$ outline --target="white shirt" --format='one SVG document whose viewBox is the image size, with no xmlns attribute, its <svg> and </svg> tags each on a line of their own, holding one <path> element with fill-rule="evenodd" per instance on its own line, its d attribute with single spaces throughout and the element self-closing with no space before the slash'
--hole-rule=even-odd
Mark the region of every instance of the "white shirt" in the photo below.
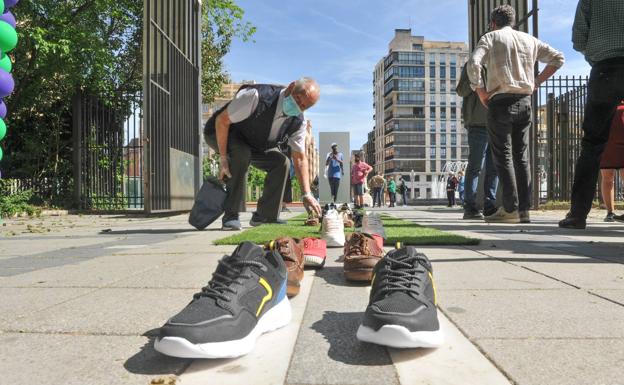
<svg viewBox="0 0 624 385">
<path fill-rule="evenodd" d="M 240 91 L 230 103 L 227 109 L 231 123 L 237 123 L 246 119 L 256 110 L 259 100 L 258 90 L 252 88 L 248 88 Z M 283 112 L 283 103 L 285 88 L 280 93 L 275 114 L 268 139 L 271 141 L 276 139 L 280 129 L 283 124 L 288 117 Z M 298 130 L 289 137 L 288 144 L 293 151 L 305 153 L 305 140 L 307 132 L 307 126 L 305 118 Z"/>
</svg>

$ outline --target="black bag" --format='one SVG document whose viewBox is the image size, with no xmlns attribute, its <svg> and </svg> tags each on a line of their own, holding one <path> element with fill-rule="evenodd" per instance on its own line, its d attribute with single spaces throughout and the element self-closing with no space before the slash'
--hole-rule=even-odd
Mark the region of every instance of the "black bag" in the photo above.
<svg viewBox="0 0 624 385">
<path fill-rule="evenodd" d="M 189 223 L 199 230 L 203 230 L 222 215 L 224 211 L 224 204 L 227 194 L 225 185 L 215 177 L 209 177 L 204 183 L 196 196 L 194 205 L 189 216 Z"/>
</svg>

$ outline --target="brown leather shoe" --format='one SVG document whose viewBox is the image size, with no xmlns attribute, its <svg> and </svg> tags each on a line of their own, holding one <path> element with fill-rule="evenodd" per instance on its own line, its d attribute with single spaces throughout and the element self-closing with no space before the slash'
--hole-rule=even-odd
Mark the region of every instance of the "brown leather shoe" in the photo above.
<svg viewBox="0 0 624 385">
<path fill-rule="evenodd" d="M 271 242 L 267 245 L 267 249 L 272 250 L 277 250 L 283 258 L 288 272 L 287 285 L 287 296 L 292 297 L 298 294 L 300 290 L 300 283 L 304 276 L 304 262 L 303 245 L 299 239 L 288 237 L 280 237 Z"/>
<path fill-rule="evenodd" d="M 344 254 L 344 275 L 347 280 L 354 281 L 371 281 L 373 273 L 373 269 L 376 264 L 383 256 L 383 248 L 380 248 L 378 243 L 371 234 L 355 232 L 350 235 L 345 243 Z"/>
</svg>

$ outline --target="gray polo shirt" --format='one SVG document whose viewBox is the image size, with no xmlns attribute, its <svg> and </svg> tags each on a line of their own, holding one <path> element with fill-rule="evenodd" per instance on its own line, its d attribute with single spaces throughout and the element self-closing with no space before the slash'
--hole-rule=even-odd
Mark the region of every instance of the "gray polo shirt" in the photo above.
<svg viewBox="0 0 624 385">
<path fill-rule="evenodd" d="M 248 118 L 256 109 L 259 101 L 258 90 L 251 88 L 240 90 L 230 103 L 227 109 L 231 122 L 236 123 L 240 122 Z M 282 125 L 288 117 L 283 112 L 283 102 L 285 89 L 280 92 L 276 111 L 268 140 L 275 140 Z M 307 132 L 307 124 L 304 119 L 303 123 L 295 133 L 289 137 L 288 144 L 292 151 L 305 153 L 305 140 Z"/>
</svg>

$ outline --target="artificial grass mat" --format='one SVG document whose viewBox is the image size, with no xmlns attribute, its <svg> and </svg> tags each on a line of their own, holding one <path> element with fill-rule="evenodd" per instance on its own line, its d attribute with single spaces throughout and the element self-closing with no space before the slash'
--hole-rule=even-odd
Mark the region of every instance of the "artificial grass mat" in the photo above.
<svg viewBox="0 0 624 385">
<path fill-rule="evenodd" d="M 470 238 L 424 226 L 384 214 L 381 217 L 386 235 L 385 245 L 394 246 L 397 242 L 401 242 L 405 245 L 477 245 L 481 240 L 474 238 Z M 215 241 L 214 245 L 237 245 L 244 241 L 250 241 L 259 244 L 263 244 L 278 237 L 287 236 L 295 238 L 320 237 L 320 226 L 305 226 L 306 214 L 301 214 L 288 220 L 288 225 L 262 225 Z M 353 228 L 345 228 L 346 233 L 353 232 Z"/>
</svg>

